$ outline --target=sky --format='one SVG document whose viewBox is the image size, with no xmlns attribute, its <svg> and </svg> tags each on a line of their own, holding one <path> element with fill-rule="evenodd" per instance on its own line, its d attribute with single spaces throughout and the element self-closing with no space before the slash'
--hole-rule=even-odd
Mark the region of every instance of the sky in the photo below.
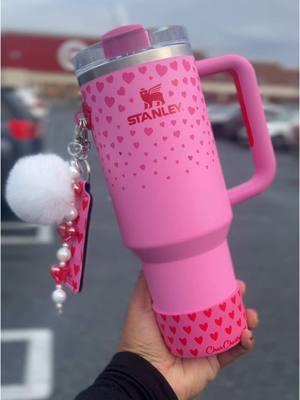
<svg viewBox="0 0 300 400">
<path fill-rule="evenodd" d="M 298 0 L 2 0 L 2 30 L 8 30 L 53 33 L 64 33 L 96 37 L 122 24 L 137 23 L 143 24 L 147 27 L 168 25 L 172 24 L 183 25 L 187 28 L 193 48 L 205 51 L 208 56 L 220 55 L 231 52 L 239 53 L 253 60 L 272 61 L 292 67 L 298 66 L 298 41 L 299 23 Z"/>
</svg>

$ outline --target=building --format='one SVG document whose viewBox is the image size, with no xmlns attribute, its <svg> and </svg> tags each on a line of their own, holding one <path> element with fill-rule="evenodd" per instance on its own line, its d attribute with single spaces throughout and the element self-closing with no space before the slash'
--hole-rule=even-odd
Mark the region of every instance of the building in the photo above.
<svg viewBox="0 0 300 400">
<path fill-rule="evenodd" d="M 25 86 L 41 86 L 47 94 L 53 96 L 64 96 L 69 97 L 78 96 L 78 85 L 72 69 L 71 58 L 81 49 L 101 39 L 96 37 L 80 37 L 76 36 L 35 34 L 10 32 L 4 32 L 1 37 L 2 47 L 2 85 Z M 253 61 L 253 65 L 256 71 L 262 96 L 265 101 L 285 103 L 299 103 L 299 71 L 295 69 L 290 69 L 277 64 Z M 236 99 L 236 90 L 232 78 L 227 74 L 219 74 L 203 79 L 202 84 L 207 98 L 213 101 L 229 102 Z M 205 57 L 203 52 L 195 50 L 195 58 L 200 59 Z"/>
</svg>

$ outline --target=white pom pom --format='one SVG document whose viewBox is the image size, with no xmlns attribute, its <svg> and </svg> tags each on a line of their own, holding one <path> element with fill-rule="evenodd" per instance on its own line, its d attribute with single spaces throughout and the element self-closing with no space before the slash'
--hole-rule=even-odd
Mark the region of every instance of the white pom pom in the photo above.
<svg viewBox="0 0 300 400">
<path fill-rule="evenodd" d="M 46 155 L 42 154 L 24 157 L 18 160 L 10 172 L 8 178 L 6 186 L 6 199 L 10 207 L 18 217 L 27 222 L 39 224 L 46 224 L 61 223 L 66 215 L 70 213 L 71 204 L 74 200 L 74 192 L 72 188 L 72 176 L 70 172 L 69 164 L 57 155 L 51 154 Z"/>
</svg>

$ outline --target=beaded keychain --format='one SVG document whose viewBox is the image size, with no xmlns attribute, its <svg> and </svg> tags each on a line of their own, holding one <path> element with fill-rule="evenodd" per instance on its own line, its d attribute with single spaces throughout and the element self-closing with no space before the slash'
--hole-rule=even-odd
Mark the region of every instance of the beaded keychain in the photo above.
<svg viewBox="0 0 300 400">
<path fill-rule="evenodd" d="M 63 242 L 56 255 L 59 262 L 51 266 L 50 273 L 57 285 L 51 296 L 59 313 L 63 312 L 62 308 L 67 296 L 63 286 L 67 287 L 74 293 L 79 293 L 82 287 L 90 213 L 92 204 L 92 197 L 90 193 L 90 166 L 88 162 L 88 153 L 90 149 L 90 143 L 88 137 L 89 123 L 80 111 L 75 117 L 76 121 L 73 140 L 68 144 L 68 153 L 72 157 L 68 163 L 55 154 L 40 154 L 19 159 L 9 174 L 6 189 L 6 198 L 8 203 L 17 216 L 27 222 L 44 225 L 55 224 L 58 232 Z"/>
</svg>

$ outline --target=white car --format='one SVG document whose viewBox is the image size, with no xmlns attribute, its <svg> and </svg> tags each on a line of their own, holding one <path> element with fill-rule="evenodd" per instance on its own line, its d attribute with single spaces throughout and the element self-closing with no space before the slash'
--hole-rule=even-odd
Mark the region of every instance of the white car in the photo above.
<svg viewBox="0 0 300 400">
<path fill-rule="evenodd" d="M 16 89 L 16 95 L 21 98 L 22 101 L 30 108 L 33 115 L 35 117 L 38 119 L 42 119 L 47 116 L 48 111 L 44 101 L 35 89 L 26 87 L 22 88 L 20 88 Z"/>
<path fill-rule="evenodd" d="M 232 103 L 230 104 L 209 104 L 207 107 L 214 134 L 218 137 L 233 140 L 238 140 L 238 132 L 244 125 L 242 115 L 240 109 L 240 105 L 237 103 Z M 265 103 L 263 107 L 266 116 L 268 120 L 281 113 L 282 113 L 282 107 L 274 104 L 269 103 Z"/>
<path fill-rule="evenodd" d="M 299 126 L 299 111 L 293 111 L 285 110 L 277 115 L 270 118 L 269 119 L 267 124 L 269 133 L 271 137 L 274 147 L 280 148 L 284 148 L 289 147 L 296 144 L 295 141 L 295 127 Z M 248 143 L 247 134 L 244 127 L 238 131 L 238 141 L 243 144 Z"/>
</svg>

